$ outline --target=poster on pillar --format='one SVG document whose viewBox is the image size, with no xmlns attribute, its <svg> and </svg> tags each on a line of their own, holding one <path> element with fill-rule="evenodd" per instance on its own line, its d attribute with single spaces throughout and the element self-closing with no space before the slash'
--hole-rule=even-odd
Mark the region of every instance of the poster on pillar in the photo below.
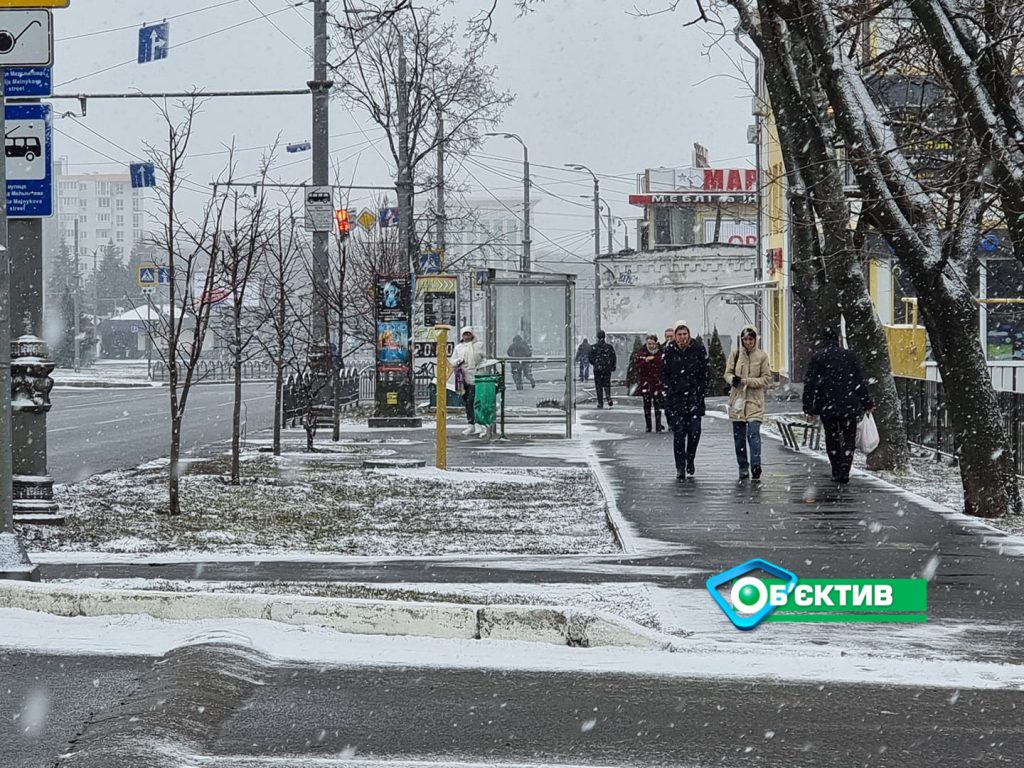
<svg viewBox="0 0 1024 768">
<path fill-rule="evenodd" d="M 376 416 L 381 417 L 402 417 L 415 415 L 413 378 L 412 319 L 412 280 L 410 274 L 396 275 L 377 275 L 375 281 L 376 361 Z"/>
<path fill-rule="evenodd" d="M 438 275 L 417 275 L 415 282 L 415 289 L 413 333 L 414 353 L 417 358 L 436 359 L 437 353 L 435 325 L 448 325 L 457 332 L 458 318 L 458 277 L 454 275 Z M 457 340 L 456 333 L 449 333 L 448 356 L 452 354 Z"/>
<path fill-rule="evenodd" d="M 52 129 L 52 118 L 51 107 L 47 104 L 8 104 L 5 108 L 5 143 L 7 207 L 7 216 L 14 218 L 40 218 L 53 216 Z"/>
</svg>

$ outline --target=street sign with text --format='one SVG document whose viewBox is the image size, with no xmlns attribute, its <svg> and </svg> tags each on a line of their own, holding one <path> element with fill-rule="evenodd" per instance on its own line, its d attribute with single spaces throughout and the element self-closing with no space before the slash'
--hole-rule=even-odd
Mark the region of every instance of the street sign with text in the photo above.
<svg viewBox="0 0 1024 768">
<path fill-rule="evenodd" d="M 304 190 L 305 198 L 305 230 L 316 232 L 331 232 L 335 225 L 335 216 L 333 200 L 333 188 L 329 186 L 306 186 Z"/>
<path fill-rule="evenodd" d="M 44 98 L 52 95 L 52 69 L 48 67 L 11 67 L 4 70 L 4 89 L 6 98 Z"/>
<path fill-rule="evenodd" d="M 7 183 L 7 213 L 8 217 L 33 218 L 48 217 L 53 214 L 52 143 L 52 118 L 50 104 L 7 104 L 5 108 L 5 148 Z"/>
</svg>

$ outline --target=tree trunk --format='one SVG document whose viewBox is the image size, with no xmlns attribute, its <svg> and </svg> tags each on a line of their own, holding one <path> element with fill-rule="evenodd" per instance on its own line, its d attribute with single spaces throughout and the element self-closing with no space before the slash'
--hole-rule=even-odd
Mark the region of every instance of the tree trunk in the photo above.
<svg viewBox="0 0 1024 768">
<path fill-rule="evenodd" d="M 231 485 L 240 485 L 240 441 L 242 397 L 242 366 L 240 320 L 236 317 L 235 332 L 235 353 L 232 360 L 233 376 L 232 432 L 231 439 Z"/>
<path fill-rule="evenodd" d="M 837 328 L 840 315 L 846 320 L 848 342 L 865 370 L 868 387 L 875 405 L 881 445 L 868 458 L 872 469 L 903 470 L 910 463 L 907 437 L 893 379 L 886 337 L 873 305 L 850 226 L 851 213 L 845 191 L 842 165 L 820 116 L 825 95 L 811 65 L 810 51 L 798 31 L 788 31 L 781 17 L 769 7 L 764 10 L 759 34 L 753 35 L 766 57 L 766 83 L 777 113 L 778 132 L 792 192 L 796 192 L 792 205 L 794 233 L 794 292 L 801 296 L 807 328 Z"/>
<path fill-rule="evenodd" d="M 969 514 L 989 518 L 1021 513 L 1022 505 L 1013 463 L 986 360 L 975 330 L 977 326 L 974 305 L 967 294 L 956 298 L 940 288 L 926 295 L 919 293 L 919 304 L 946 392 L 946 403 L 959 445 L 960 473 L 964 488 L 965 511 Z"/>
<path fill-rule="evenodd" d="M 180 485 L 180 462 L 181 428 L 182 420 L 180 416 L 172 416 L 171 423 L 171 436 L 169 456 L 168 481 L 168 496 L 169 502 L 168 513 L 173 516 L 180 515 L 180 499 L 179 495 Z"/>
<path fill-rule="evenodd" d="M 277 456 L 281 456 L 281 435 L 282 429 L 283 407 L 284 367 L 283 356 L 284 352 L 283 345 L 279 348 L 281 355 L 275 363 L 276 370 L 275 387 L 275 400 L 273 424 L 273 455 Z"/>
<path fill-rule="evenodd" d="M 981 207 L 977 185 L 963 184 L 957 218 L 940 228 L 934 204 L 915 177 L 890 128 L 837 37 L 838 21 L 824 0 L 806 0 L 788 21 L 804 34 L 834 111 L 835 122 L 843 135 L 864 196 L 873 202 L 872 217 L 914 286 L 948 398 L 950 416 L 961 447 L 961 472 L 967 513 L 992 518 L 1021 511 L 1020 493 L 992 383 L 978 336 L 973 298 L 968 290 L 965 267 L 976 245 Z"/>
</svg>

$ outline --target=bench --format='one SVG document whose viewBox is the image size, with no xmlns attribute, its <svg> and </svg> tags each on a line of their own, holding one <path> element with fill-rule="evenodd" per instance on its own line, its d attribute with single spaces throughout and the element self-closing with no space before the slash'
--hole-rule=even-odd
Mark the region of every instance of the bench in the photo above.
<svg viewBox="0 0 1024 768">
<path fill-rule="evenodd" d="M 801 446 L 820 451 L 821 427 L 820 421 L 810 422 L 801 417 L 789 416 L 779 416 L 776 421 L 785 446 L 799 453 Z M 802 440 L 797 439 L 797 430 L 802 430 Z"/>
</svg>

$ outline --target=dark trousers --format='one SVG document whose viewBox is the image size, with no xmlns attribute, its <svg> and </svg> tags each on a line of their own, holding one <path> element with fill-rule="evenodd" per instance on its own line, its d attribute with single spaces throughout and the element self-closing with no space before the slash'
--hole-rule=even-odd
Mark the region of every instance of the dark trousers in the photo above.
<svg viewBox="0 0 1024 768">
<path fill-rule="evenodd" d="M 585 381 L 589 380 L 590 368 L 589 362 L 581 361 L 579 364 L 579 381 Z"/>
<path fill-rule="evenodd" d="M 611 387 L 610 383 L 611 377 L 611 371 L 601 371 L 594 369 L 594 379 L 597 397 L 598 406 L 602 406 L 605 398 L 612 405 Z"/>
<path fill-rule="evenodd" d="M 643 407 L 645 418 L 646 428 L 649 432 L 652 428 L 651 412 L 653 407 L 655 418 L 655 422 L 658 430 L 662 430 L 662 417 L 663 399 L 661 395 L 652 393 L 643 393 Z"/>
<path fill-rule="evenodd" d="M 827 453 L 832 469 L 833 476 L 839 480 L 848 480 L 852 464 L 856 441 L 856 432 L 859 419 L 855 417 L 836 418 L 823 416 L 821 420 L 825 435 Z"/>
<path fill-rule="evenodd" d="M 683 471 L 686 466 L 686 462 L 694 460 L 701 435 L 702 418 L 698 415 L 686 415 L 677 417 L 673 422 L 673 445 L 675 462 L 677 471 Z"/>
<path fill-rule="evenodd" d="M 475 398 L 475 385 L 466 383 L 464 387 L 463 399 L 465 404 L 466 414 L 468 424 L 473 425 L 475 422 L 474 408 Z"/>
</svg>

